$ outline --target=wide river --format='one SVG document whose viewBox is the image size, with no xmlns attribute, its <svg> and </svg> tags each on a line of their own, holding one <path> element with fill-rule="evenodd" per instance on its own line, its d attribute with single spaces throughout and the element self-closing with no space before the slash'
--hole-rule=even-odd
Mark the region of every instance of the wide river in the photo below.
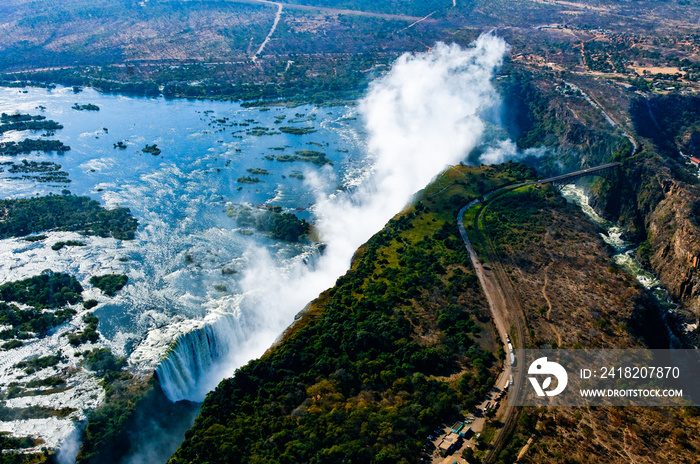
<svg viewBox="0 0 700 464">
<path fill-rule="evenodd" d="M 270 266 L 283 272 L 294 262 L 312 260 L 318 252 L 313 244 L 277 241 L 262 233 L 243 230 L 225 212 L 230 205 L 275 206 L 312 221 L 317 200 L 351 188 L 368 176 L 371 163 L 366 157 L 365 137 L 353 107 L 296 107 L 244 108 L 235 103 L 173 100 L 106 95 L 87 88 L 77 94 L 70 88 L 42 89 L 0 88 L 0 112 L 42 115 L 65 126 L 53 135 L 41 131 L 10 132 L 0 135 L 1 142 L 30 138 L 57 139 L 72 148 L 64 154 L 40 153 L 0 158 L 0 162 L 47 161 L 59 163 L 71 183 L 41 183 L 4 171 L 0 173 L 0 198 L 23 198 L 37 195 L 60 194 L 65 188 L 75 195 L 92 197 L 107 207 L 128 207 L 139 223 L 134 241 L 79 236 L 75 233 L 55 232 L 39 243 L 12 239 L 0 240 L 0 283 L 27 278 L 46 269 L 73 274 L 86 289 L 84 298 L 97 298 L 100 303 L 96 310 L 102 340 L 98 343 L 129 359 L 132 370 L 151 373 L 177 337 L 211 323 L 225 315 L 239 315 L 245 287 L 240 283 L 248 268 L 259 266 L 260 250 Z M 59 335 L 77 327 L 69 325 L 55 335 L 0 354 L 2 386 L 18 380 L 18 371 L 9 369 L 19 360 L 63 350 L 72 366 L 74 362 Z M 101 399 L 96 382 L 76 377 L 70 398 L 46 396 L 40 404 L 57 407 L 94 407 Z M 71 421 L 52 418 L 23 424 L 5 423 L 0 429 L 38 431 L 53 447 L 70 431 Z M 127 274 L 129 283 L 113 298 L 106 297 L 88 283 L 89 277 L 109 273 Z M 332 163 L 322 166 L 303 161 L 277 162 L 277 155 L 293 155 L 302 149 L 323 152 Z M 68 239 L 83 240 L 88 246 L 51 250 L 52 243 Z M 22 407 L 38 404 L 40 396 L 14 400 L 7 406 Z M 278 334 L 300 308 L 292 308 L 272 330 Z M 280 132 L 279 127 L 308 128 L 307 134 Z M 162 153 L 156 156 L 141 151 L 146 145 L 156 144 Z M 73 105 L 96 104 L 100 111 L 76 110 Z M 238 179 L 247 176 L 259 178 L 259 183 L 241 183 Z M 241 362 L 262 353 L 242 353 Z M 258 350 L 269 346 L 269 338 L 256 345 Z M 126 149 L 114 147 L 120 141 Z M 41 374 L 66 374 L 58 371 Z"/>
</svg>

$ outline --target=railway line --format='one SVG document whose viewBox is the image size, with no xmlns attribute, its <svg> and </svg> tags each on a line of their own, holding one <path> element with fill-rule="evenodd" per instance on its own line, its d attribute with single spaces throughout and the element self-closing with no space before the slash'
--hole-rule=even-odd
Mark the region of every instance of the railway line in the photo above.
<svg viewBox="0 0 700 464">
<path fill-rule="evenodd" d="M 489 305 L 490 310 L 506 354 L 503 364 L 504 368 L 494 387 L 502 391 L 513 380 L 508 390 L 509 400 L 504 406 L 503 426 L 496 436 L 483 462 L 491 463 L 517 425 L 518 409 L 512 405 L 524 382 L 525 369 L 517 363 L 514 347 L 525 348 L 526 334 L 526 325 L 524 313 L 519 297 L 509 276 L 500 260 L 490 239 L 479 227 L 479 221 L 489 202 L 501 194 L 527 185 L 558 184 L 575 180 L 584 176 L 601 175 L 619 167 L 621 163 L 617 162 L 589 168 L 559 176 L 502 187 L 472 201 L 460 209 L 457 215 L 457 226 Z M 479 258 L 464 225 L 464 214 L 472 208 L 477 208 L 470 225 L 474 238 L 478 241 L 485 256 Z M 486 258 L 491 266 L 485 266 L 481 258 Z"/>
</svg>

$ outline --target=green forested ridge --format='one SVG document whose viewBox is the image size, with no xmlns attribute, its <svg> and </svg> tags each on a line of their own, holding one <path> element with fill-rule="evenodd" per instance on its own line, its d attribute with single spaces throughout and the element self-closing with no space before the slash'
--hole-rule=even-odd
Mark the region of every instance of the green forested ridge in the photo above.
<svg viewBox="0 0 700 464">
<path fill-rule="evenodd" d="M 369 462 L 404 463 L 419 462 L 425 437 L 438 424 L 473 406 L 491 386 L 499 364 L 493 354 L 497 347 L 487 307 L 455 223 L 457 210 L 471 199 L 500 185 L 534 176 L 532 171 L 522 165 L 510 163 L 500 166 L 451 168 L 420 194 L 418 203 L 397 216 L 357 251 L 351 270 L 311 304 L 307 312 L 263 358 L 252 361 L 208 395 L 200 415 L 170 463 L 298 463 Z"/>
<path fill-rule="evenodd" d="M 0 238 L 18 237 L 37 232 L 52 230 L 76 231 L 88 235 L 97 235 L 103 237 L 113 236 L 114 238 L 127 240 L 133 239 L 137 224 L 136 219 L 131 216 L 128 208 L 117 208 L 110 210 L 103 208 L 98 202 L 87 197 L 80 197 L 67 195 L 59 196 L 50 196 L 23 199 L 10 199 L 0 200 Z"/>
</svg>

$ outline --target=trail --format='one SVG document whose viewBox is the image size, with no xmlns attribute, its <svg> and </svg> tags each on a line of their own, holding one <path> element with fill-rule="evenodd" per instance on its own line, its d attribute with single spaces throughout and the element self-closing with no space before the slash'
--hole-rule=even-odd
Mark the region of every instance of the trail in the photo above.
<svg viewBox="0 0 700 464">
<path fill-rule="evenodd" d="M 598 102 L 581 89 L 581 88 L 570 82 L 565 82 L 565 83 L 576 90 L 578 90 L 588 102 L 590 104 L 595 108 L 598 109 L 611 126 L 615 128 L 620 129 L 625 137 L 630 141 L 633 147 L 633 154 L 638 151 L 638 145 L 635 138 L 630 134 L 627 131 L 624 127 L 612 118 Z"/>
<path fill-rule="evenodd" d="M 551 314 L 553 310 L 553 307 L 546 290 L 548 282 L 548 272 L 553 263 L 553 262 L 546 266 L 545 271 L 545 275 L 544 282 L 542 290 L 542 294 L 546 301 L 548 306 L 548 310 L 546 316 L 547 321 L 552 331 L 556 334 L 557 338 L 558 347 L 561 347 L 563 342 L 562 339 L 561 334 L 557 328 L 556 325 L 551 322 Z"/>
<path fill-rule="evenodd" d="M 368 12 L 360 10 L 344 9 L 329 7 L 323 7 L 297 4 L 293 4 L 281 2 L 274 2 L 267 0 L 227 0 L 234 3 L 259 4 L 270 4 L 281 5 L 288 9 L 293 9 L 309 11 L 314 11 L 326 14 L 335 15 L 350 15 L 372 17 L 390 20 L 415 21 L 420 19 L 420 17 L 396 14 Z"/>
<path fill-rule="evenodd" d="M 410 28 L 423 21 L 427 19 L 435 13 L 438 11 L 436 10 L 421 18 L 415 21 L 406 27 L 396 32 L 401 32 Z"/>
<path fill-rule="evenodd" d="M 261 54 L 267 44 L 270 40 L 276 29 L 282 14 L 283 7 L 282 3 L 270 2 L 263 0 L 259 0 L 263 3 L 277 5 L 278 9 L 271 28 L 268 34 L 263 42 L 260 46 L 256 53 L 253 55 L 252 60 L 254 63 L 257 61 L 257 57 Z"/>
</svg>

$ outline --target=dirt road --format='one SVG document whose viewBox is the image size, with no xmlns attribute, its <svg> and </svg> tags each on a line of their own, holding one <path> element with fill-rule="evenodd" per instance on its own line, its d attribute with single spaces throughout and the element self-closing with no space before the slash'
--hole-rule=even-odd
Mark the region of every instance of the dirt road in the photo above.
<svg viewBox="0 0 700 464">
<path fill-rule="evenodd" d="M 495 385 L 498 390 L 503 390 L 508 383 L 512 374 L 515 383 L 509 388 L 508 396 L 518 395 L 518 389 L 522 380 L 523 370 L 511 366 L 507 342 L 511 332 L 514 336 L 512 341 L 514 346 L 523 348 L 525 338 L 525 328 L 524 315 L 517 296 L 513 288 L 505 269 L 499 261 L 493 258 L 495 254 L 489 239 L 479 232 L 478 225 L 479 218 L 489 200 L 503 191 L 516 188 L 526 183 L 505 187 L 494 191 L 485 196 L 483 200 L 477 199 L 462 208 L 458 213 L 457 220 L 459 230 L 489 304 L 494 322 L 504 345 L 506 356 L 504 363 L 504 368 Z M 493 443 L 489 452 L 483 462 L 490 462 L 516 424 L 517 412 L 515 407 L 504 403 L 505 410 L 503 418 L 504 427 L 500 430 Z M 479 207 L 472 226 L 489 259 L 489 266 L 484 266 L 478 257 L 464 226 L 464 213 L 472 207 Z"/>
</svg>

